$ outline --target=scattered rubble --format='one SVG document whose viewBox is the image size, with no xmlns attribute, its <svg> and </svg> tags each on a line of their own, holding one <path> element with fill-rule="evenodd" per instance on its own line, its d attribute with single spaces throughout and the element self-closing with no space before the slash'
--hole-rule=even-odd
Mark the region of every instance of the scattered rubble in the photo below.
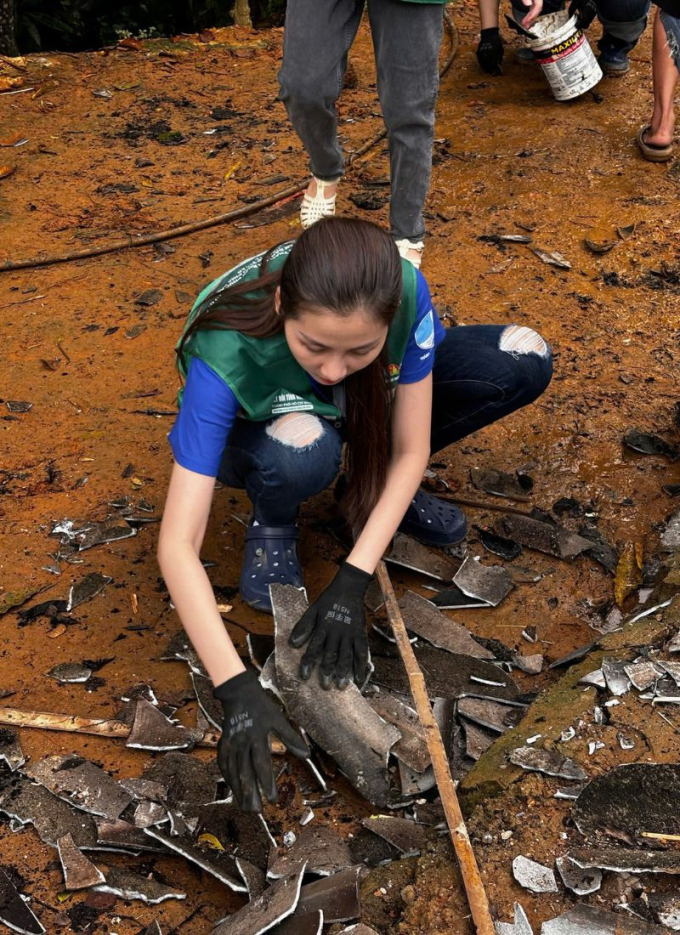
<svg viewBox="0 0 680 935">
<path fill-rule="evenodd" d="M 554 873 L 550 868 L 520 855 L 513 860 L 512 868 L 514 878 L 522 887 L 536 893 L 544 893 L 557 892 L 558 889 Z"/>
<path fill-rule="evenodd" d="M 564 756 L 554 749 L 548 750 L 529 746 L 514 749 L 509 755 L 510 762 L 526 770 L 540 772 L 550 776 L 580 781 L 588 778 L 582 769 L 572 760 Z"/>
<path fill-rule="evenodd" d="M 46 931 L 17 890 L 10 877 L 4 869 L 0 868 L 0 921 L 13 931 L 30 935 L 42 935 Z"/>
</svg>

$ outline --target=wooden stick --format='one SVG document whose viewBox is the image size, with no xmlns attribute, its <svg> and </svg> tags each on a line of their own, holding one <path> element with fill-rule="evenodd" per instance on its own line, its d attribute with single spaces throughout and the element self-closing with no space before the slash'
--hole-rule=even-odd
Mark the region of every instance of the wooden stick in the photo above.
<svg viewBox="0 0 680 935">
<path fill-rule="evenodd" d="M 505 504 L 489 503 L 472 499 L 462 498 L 446 492 L 438 492 L 436 496 L 456 504 L 477 508 L 481 510 L 488 510 L 527 516 L 531 517 L 531 512 L 520 508 L 510 506 Z M 528 503 L 530 498 L 525 498 Z M 512 498 L 516 500 L 520 498 Z"/>
<path fill-rule="evenodd" d="M 132 728 L 124 722 L 114 719 L 99 719 L 57 714 L 47 712 L 27 711 L 0 706 L 0 725 L 95 735 L 112 738 L 128 738 Z M 216 748 L 220 734 L 216 731 L 208 731 L 197 745 L 201 747 Z M 271 744 L 273 754 L 283 754 L 287 750 L 281 742 L 273 740 Z"/>
<path fill-rule="evenodd" d="M 377 575 L 384 597 L 388 616 L 408 678 L 419 719 L 425 731 L 427 744 L 452 841 L 461 873 L 477 935 L 496 935 L 487 898 L 457 796 L 442 738 L 431 707 L 424 678 L 414 654 L 385 564 L 382 560 L 378 565 Z"/>
<path fill-rule="evenodd" d="M 668 834 L 648 832 L 640 832 L 639 836 L 644 838 L 651 839 L 659 840 L 680 842 L 680 835 L 676 834 Z"/>
</svg>

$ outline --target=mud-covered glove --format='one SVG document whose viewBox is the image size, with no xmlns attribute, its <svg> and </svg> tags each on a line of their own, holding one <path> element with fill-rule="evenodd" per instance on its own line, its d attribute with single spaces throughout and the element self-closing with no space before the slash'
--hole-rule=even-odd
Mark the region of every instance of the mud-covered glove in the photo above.
<svg viewBox="0 0 680 935">
<path fill-rule="evenodd" d="M 476 53 L 477 58 L 480 68 L 485 72 L 492 75 L 502 75 L 502 63 L 504 55 L 504 47 L 502 38 L 498 27 L 482 29 L 480 39 Z"/>
<path fill-rule="evenodd" d="M 222 703 L 224 714 L 222 733 L 218 746 L 218 766 L 234 794 L 238 806 L 245 811 L 260 812 L 263 806 L 258 785 L 268 800 L 273 803 L 277 798 L 277 789 L 274 778 L 268 736 L 271 732 L 276 734 L 290 753 L 300 758 L 308 758 L 309 748 L 288 722 L 283 714 L 264 692 L 254 671 L 246 671 L 228 680 L 215 688 L 213 694 Z"/>
<path fill-rule="evenodd" d="M 365 622 L 364 598 L 374 576 L 344 561 L 332 582 L 308 609 L 295 626 L 289 638 L 290 645 L 297 648 L 310 641 L 300 662 L 300 678 L 308 680 L 316 664 L 320 662 L 320 679 L 322 687 L 329 689 L 333 680 L 340 689 L 346 688 L 353 676 L 356 683 L 361 686 L 365 680 L 368 663 L 368 646 Z"/>
<path fill-rule="evenodd" d="M 580 29 L 585 29 L 590 26 L 597 14 L 597 4 L 596 0 L 572 0 L 568 11 L 570 17 L 576 15 L 577 19 L 576 25 Z"/>
</svg>

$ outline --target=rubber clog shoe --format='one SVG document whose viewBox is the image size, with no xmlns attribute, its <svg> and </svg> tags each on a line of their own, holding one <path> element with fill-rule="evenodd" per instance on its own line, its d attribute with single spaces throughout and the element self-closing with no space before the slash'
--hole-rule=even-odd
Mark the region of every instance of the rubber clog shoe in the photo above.
<svg viewBox="0 0 680 935">
<path fill-rule="evenodd" d="M 399 531 L 411 536 L 428 545 L 439 546 L 453 545 L 465 538 L 467 531 L 467 521 L 463 512 L 454 505 L 419 490 L 413 499 L 399 527 Z"/>
<path fill-rule="evenodd" d="M 619 49 L 606 49 L 600 53 L 598 61 L 601 69 L 604 75 L 615 77 L 621 76 L 627 74 L 630 69 L 630 64 L 628 54 L 626 51 Z"/>
<path fill-rule="evenodd" d="M 282 584 L 289 584 L 299 588 L 303 586 L 303 575 L 297 552 L 297 542 L 299 538 L 299 530 L 295 525 L 281 526 L 250 525 L 246 531 L 244 560 L 240 577 L 239 586 L 240 595 L 243 601 L 258 610 L 268 613 L 272 612 L 269 585 L 273 583 Z"/>
</svg>

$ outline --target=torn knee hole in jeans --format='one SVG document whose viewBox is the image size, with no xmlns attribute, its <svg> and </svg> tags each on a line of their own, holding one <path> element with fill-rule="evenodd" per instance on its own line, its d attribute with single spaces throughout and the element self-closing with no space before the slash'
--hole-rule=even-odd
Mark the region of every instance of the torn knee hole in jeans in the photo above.
<svg viewBox="0 0 680 935">
<path fill-rule="evenodd" d="M 318 417 L 309 413 L 291 413 L 276 420 L 266 427 L 266 434 L 276 441 L 287 447 L 302 449 L 314 444 L 324 434 L 324 425 Z"/>
<path fill-rule="evenodd" d="M 514 356 L 533 354 L 543 357 L 548 357 L 548 347 L 542 336 L 527 326 L 510 325 L 504 329 L 500 338 L 499 349 Z"/>
</svg>

